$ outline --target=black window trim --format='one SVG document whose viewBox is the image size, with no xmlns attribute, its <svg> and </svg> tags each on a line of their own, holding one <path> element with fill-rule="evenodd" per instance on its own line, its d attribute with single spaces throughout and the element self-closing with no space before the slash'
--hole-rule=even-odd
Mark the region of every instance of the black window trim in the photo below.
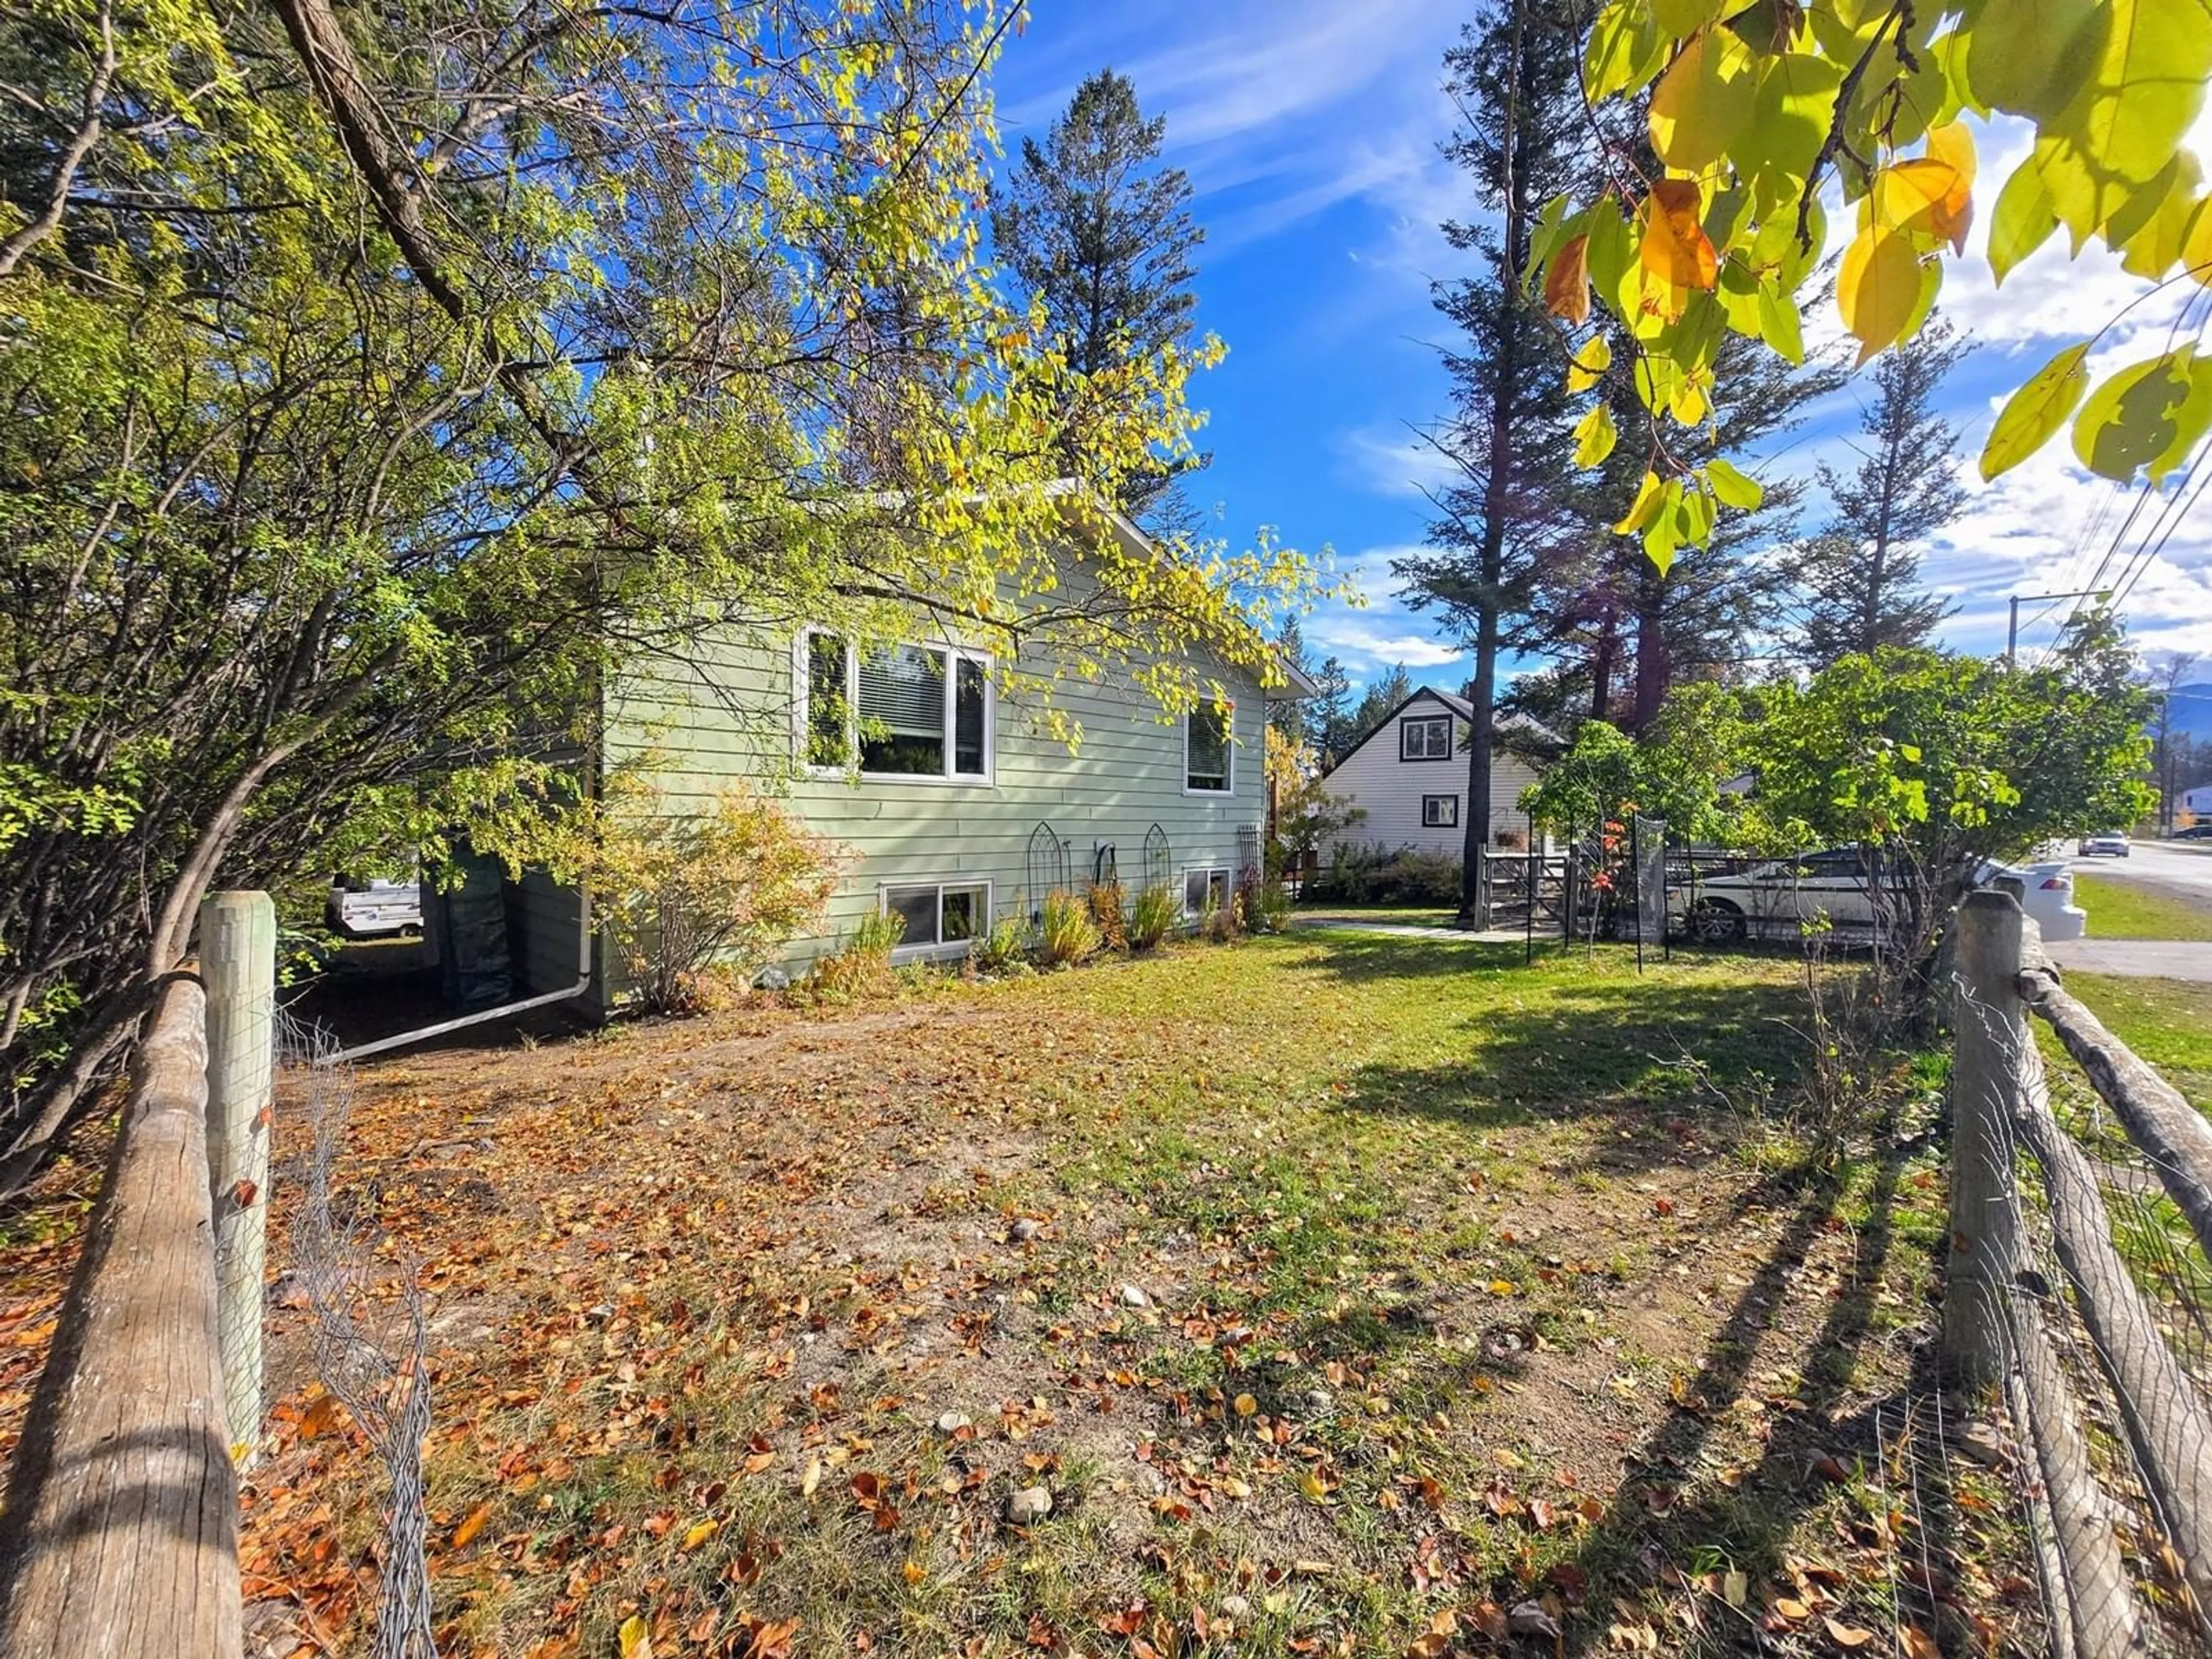
<svg viewBox="0 0 2212 1659">
<path fill-rule="evenodd" d="M 1424 793 L 1421 798 L 1421 813 L 1422 827 L 1425 829 L 1455 829 L 1460 827 L 1459 803 L 1460 798 L 1456 793 Z M 1449 815 L 1448 819 L 1439 821 L 1431 818 L 1429 812 L 1431 804 L 1449 803 Z"/>
<path fill-rule="evenodd" d="M 1454 739 L 1455 736 L 1455 717 L 1448 712 L 1441 714 L 1407 714 L 1400 718 L 1400 759 L 1404 763 L 1447 762 L 1453 758 Z M 1426 727 L 1438 723 L 1444 725 L 1446 731 L 1445 748 L 1442 754 L 1413 754 L 1407 752 L 1409 730 L 1417 726 Z"/>
</svg>

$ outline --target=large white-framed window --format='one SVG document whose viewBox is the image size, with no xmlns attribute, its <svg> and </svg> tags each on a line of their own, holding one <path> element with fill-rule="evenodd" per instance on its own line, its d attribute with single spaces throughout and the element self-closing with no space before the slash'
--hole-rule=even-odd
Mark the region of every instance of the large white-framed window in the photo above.
<svg viewBox="0 0 2212 1659">
<path fill-rule="evenodd" d="M 1198 915 L 1208 907 L 1209 899 L 1215 909 L 1225 909 L 1229 902 L 1231 889 L 1230 870 L 1224 866 L 1196 866 L 1186 870 L 1183 909 L 1186 915 Z"/>
<path fill-rule="evenodd" d="M 1186 794 L 1231 794 L 1234 789 L 1235 744 L 1233 739 L 1233 708 L 1204 702 L 1184 716 Z"/>
<path fill-rule="evenodd" d="M 1436 716 L 1409 716 L 1400 721 L 1401 761 L 1419 761 L 1449 760 L 1452 757 L 1454 718 L 1447 714 Z"/>
<path fill-rule="evenodd" d="M 927 954 L 957 954 L 968 949 L 974 939 L 988 933 L 993 921 L 993 887 L 989 880 L 948 880 L 940 882 L 885 883 L 879 886 L 879 907 L 884 913 L 899 915 L 904 923 L 894 958 Z"/>
<path fill-rule="evenodd" d="M 1422 826 L 1431 828 L 1455 828 L 1459 824 L 1459 797 L 1455 794 L 1424 794 L 1421 800 Z"/>
<path fill-rule="evenodd" d="M 908 643 L 860 647 L 836 634 L 811 629 L 801 635 L 794 665 L 794 684 L 799 689 L 794 726 L 803 765 L 817 773 L 858 772 L 864 778 L 980 784 L 994 782 L 995 761 L 995 694 L 988 657 L 955 647 Z"/>
</svg>

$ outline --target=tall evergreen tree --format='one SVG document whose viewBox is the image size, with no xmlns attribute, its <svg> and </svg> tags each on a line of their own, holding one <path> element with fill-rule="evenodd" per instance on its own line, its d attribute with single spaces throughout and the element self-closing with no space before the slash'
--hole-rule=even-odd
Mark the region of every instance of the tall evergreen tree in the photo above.
<svg viewBox="0 0 2212 1659">
<path fill-rule="evenodd" d="M 1947 323 L 1933 319 L 1921 331 L 1876 361 L 1874 402 L 1865 410 L 1860 428 L 1866 441 L 1858 466 L 1847 476 L 1823 465 L 1816 476 L 1834 502 L 1834 517 L 1824 532 L 1799 547 L 1790 568 L 1801 621 L 1795 642 L 1800 653 L 1816 670 L 1850 653 L 1870 653 L 1880 646 L 1921 646 L 1954 607 L 1918 585 L 1919 545 L 1956 518 L 1966 498 L 1955 469 L 1958 430 L 1934 411 L 1934 398 L 1945 376 L 1964 354 L 1967 343 Z"/>
<path fill-rule="evenodd" d="M 1534 574 L 1573 534 L 1571 409 L 1558 334 L 1520 284 L 1541 204 L 1578 183 L 1584 162 L 1585 108 L 1579 83 L 1579 30 L 1566 0 L 1492 0 L 1446 54 L 1447 83 L 1462 118 L 1443 152 L 1467 173 L 1481 222 L 1450 222 L 1443 228 L 1453 246 L 1476 255 L 1477 274 L 1435 287 L 1436 306 L 1460 331 L 1462 343 L 1444 357 L 1453 384 L 1453 410 L 1431 438 L 1456 470 L 1453 481 L 1433 495 L 1440 513 L 1427 538 L 1433 551 L 1398 564 L 1413 605 L 1434 610 L 1474 655 L 1461 918 L 1463 925 L 1486 926 L 1490 909 L 1487 866 L 1498 659 L 1510 622 L 1525 609 Z"/>
<path fill-rule="evenodd" d="M 1012 176 L 993 189 L 991 220 L 998 258 L 1042 304 L 1048 327 L 1081 375 L 1097 376 L 1125 362 L 1188 343 L 1193 331 L 1194 252 L 1204 238 L 1188 210 L 1193 191 L 1182 170 L 1161 165 L 1166 119 L 1143 116 L 1132 81 L 1109 68 L 1086 78 L 1041 143 L 1026 137 Z M 1157 534 L 1192 530 L 1198 518 L 1176 481 L 1178 474 L 1206 465 L 1201 455 L 1182 468 L 1139 474 L 1124 484 L 1121 507 Z"/>
</svg>

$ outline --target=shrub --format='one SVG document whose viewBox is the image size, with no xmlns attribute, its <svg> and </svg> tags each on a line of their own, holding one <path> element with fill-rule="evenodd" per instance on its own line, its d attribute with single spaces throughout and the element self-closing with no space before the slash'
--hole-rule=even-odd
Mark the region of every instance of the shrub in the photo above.
<svg viewBox="0 0 2212 1659">
<path fill-rule="evenodd" d="M 602 801 L 578 862 L 626 978 L 646 1008 L 657 1012 L 700 1008 L 708 994 L 705 975 L 714 964 L 746 975 L 771 962 L 784 945 L 819 917 L 835 886 L 838 861 L 830 844 L 810 833 L 781 805 L 740 784 L 726 788 L 703 815 L 672 814 L 657 788 L 635 780 Z"/>
<path fill-rule="evenodd" d="M 1225 904 L 1209 900 L 1201 919 L 1201 930 L 1205 936 L 1216 943 L 1227 944 L 1241 937 L 1245 930 L 1246 915 L 1245 902 L 1243 893 L 1232 893 Z"/>
<path fill-rule="evenodd" d="M 1027 926 L 1018 913 L 998 919 L 985 935 L 975 942 L 971 957 L 978 969 L 988 973 L 1004 973 L 1024 968 L 1029 944 Z"/>
<path fill-rule="evenodd" d="M 1283 933 L 1288 929 L 1292 909 L 1291 901 L 1287 889 L 1279 879 L 1270 879 L 1260 888 L 1252 914 L 1252 921 L 1255 931 L 1271 933 Z"/>
<path fill-rule="evenodd" d="M 1038 953 L 1042 964 L 1048 967 L 1082 962 L 1099 949 L 1103 940 L 1086 902 L 1074 895 L 1062 890 L 1048 895 L 1042 908 Z"/>
<path fill-rule="evenodd" d="M 865 915 L 837 951 L 817 961 L 808 982 L 819 1000 L 845 1002 L 889 993 L 895 986 L 890 958 L 903 933 L 904 918 L 894 911 Z"/>
<path fill-rule="evenodd" d="M 1089 890 L 1088 899 L 1092 920 L 1106 948 L 1121 951 L 1128 947 L 1123 888 L 1116 879 L 1092 884 Z"/>
<path fill-rule="evenodd" d="M 1451 904 L 1460 898 L 1462 861 L 1447 854 L 1406 849 L 1389 851 L 1377 846 L 1358 849 L 1340 844 L 1334 850 L 1330 864 L 1307 882 L 1306 895 L 1310 899 L 1355 903 Z"/>
<path fill-rule="evenodd" d="M 1135 902 L 1128 927 L 1128 942 L 1133 949 L 1148 951 L 1156 948 L 1172 931 L 1178 918 L 1178 907 L 1171 888 L 1157 883 L 1140 890 Z"/>
</svg>

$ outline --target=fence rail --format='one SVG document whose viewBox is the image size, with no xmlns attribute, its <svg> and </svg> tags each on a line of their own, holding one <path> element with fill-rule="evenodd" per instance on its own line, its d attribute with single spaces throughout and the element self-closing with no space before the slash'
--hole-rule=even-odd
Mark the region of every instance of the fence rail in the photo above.
<svg viewBox="0 0 2212 1659">
<path fill-rule="evenodd" d="M 1953 1102 L 1952 1250 L 1944 1311 L 1944 1356 L 1953 1376 L 1966 1386 L 2000 1385 L 2032 1455 L 2041 1494 L 2035 1550 L 2051 1610 L 2054 1650 L 2087 1659 L 2154 1651 L 2212 1653 L 2212 1424 L 2203 1382 L 2171 1338 L 2181 1310 L 2158 1305 L 2118 1242 L 2107 1188 L 2153 1205 L 2161 1192 L 2186 1220 L 2201 1257 L 2212 1237 L 2212 1126 L 2067 992 L 2012 896 L 1990 890 L 1971 895 L 1959 912 Z M 2125 1137 L 2121 1146 L 2156 1176 L 2093 1158 L 2053 1110 L 2051 1082 L 2028 1022 L 2045 1018 Z"/>
<path fill-rule="evenodd" d="M 199 981 L 180 975 L 161 988 L 137 1059 L 120 1133 L 100 1202 L 11 1475 L 0 1566 L 5 1583 L 0 1651 L 4 1659 L 155 1659 L 158 1655 L 237 1655 L 241 1644 L 236 1491 L 217 1333 L 217 1293 L 206 1144 L 205 996 Z"/>
</svg>

